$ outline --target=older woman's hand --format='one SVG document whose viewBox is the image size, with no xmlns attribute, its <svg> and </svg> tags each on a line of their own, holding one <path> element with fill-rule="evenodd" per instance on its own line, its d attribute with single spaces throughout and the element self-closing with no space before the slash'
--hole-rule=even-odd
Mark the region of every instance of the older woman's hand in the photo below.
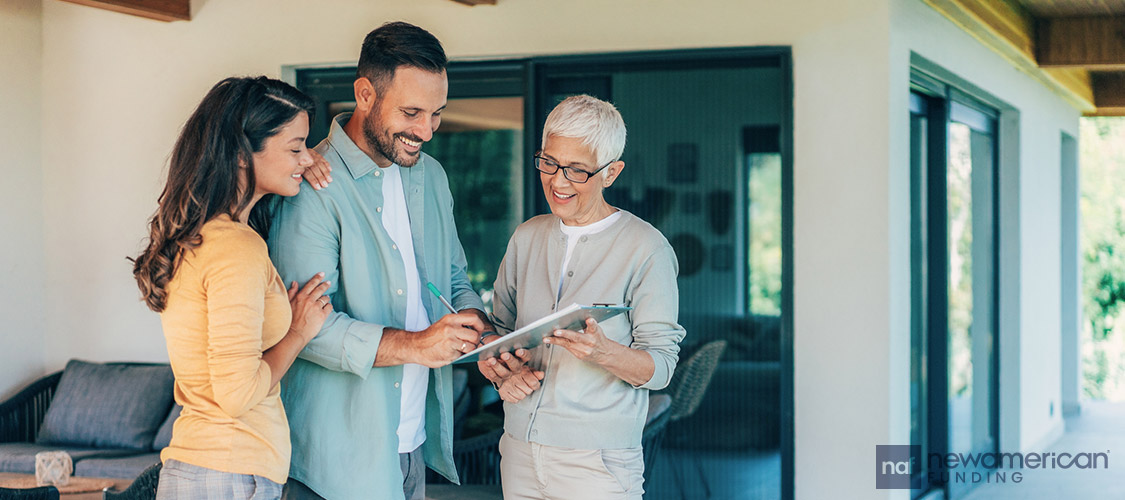
<svg viewBox="0 0 1125 500">
<path fill-rule="evenodd" d="M 504 380 L 497 389 L 498 393 L 505 402 L 512 403 L 517 403 L 540 388 L 540 382 L 544 376 L 544 372 L 535 370 L 525 365 L 521 367 Z"/>
<path fill-rule="evenodd" d="M 614 347 L 620 347 L 620 345 L 608 339 L 594 318 L 587 318 L 586 323 L 586 328 L 581 331 L 563 330 L 554 331 L 554 337 L 546 337 L 543 342 L 565 348 L 578 359 L 604 365 L 606 358 Z"/>
<path fill-rule="evenodd" d="M 480 360 L 478 362 L 478 368 L 483 376 L 493 383 L 498 389 L 503 382 L 514 373 L 520 370 L 531 358 L 531 354 L 529 350 L 520 348 L 513 353 L 504 352 L 498 356 Z M 500 336 L 488 336 L 483 343 L 487 344 L 500 339 Z"/>
</svg>

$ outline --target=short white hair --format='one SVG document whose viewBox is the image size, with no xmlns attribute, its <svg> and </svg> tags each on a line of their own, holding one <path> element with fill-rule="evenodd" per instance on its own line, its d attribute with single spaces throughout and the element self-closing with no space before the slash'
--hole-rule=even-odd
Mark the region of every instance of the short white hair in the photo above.
<svg viewBox="0 0 1125 500">
<path fill-rule="evenodd" d="M 556 136 L 580 139 L 594 154 L 598 163 L 592 168 L 599 168 L 610 162 L 619 160 L 623 152 L 626 141 L 626 127 L 620 114 L 613 104 L 588 95 L 577 95 L 566 98 L 553 109 L 547 118 L 544 127 L 541 147 L 545 147 L 548 137 Z"/>
</svg>

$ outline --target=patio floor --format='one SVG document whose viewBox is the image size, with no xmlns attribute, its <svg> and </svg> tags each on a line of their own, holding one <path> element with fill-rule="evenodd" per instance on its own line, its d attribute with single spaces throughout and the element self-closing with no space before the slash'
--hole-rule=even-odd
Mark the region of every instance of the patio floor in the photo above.
<svg viewBox="0 0 1125 500">
<path fill-rule="evenodd" d="M 1125 450 L 1125 403 L 1109 403 L 1101 401 L 1083 401 L 1081 415 L 1066 419 L 1066 433 L 1055 443 L 1044 451 L 1059 453 L 1094 453 L 1109 452 L 1109 469 L 1040 469 L 1023 471 L 1023 481 L 1014 484 L 1010 479 L 1004 484 L 982 484 L 966 496 L 964 500 L 1035 500 L 1076 499 L 1125 499 Z"/>
</svg>

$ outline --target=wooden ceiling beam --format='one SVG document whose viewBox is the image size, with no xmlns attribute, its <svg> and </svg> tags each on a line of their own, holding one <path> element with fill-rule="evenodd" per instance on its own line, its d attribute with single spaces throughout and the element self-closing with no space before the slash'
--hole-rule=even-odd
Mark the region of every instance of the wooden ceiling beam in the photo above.
<svg viewBox="0 0 1125 500">
<path fill-rule="evenodd" d="M 1087 71 L 1080 68 L 1041 68 L 1036 61 L 1036 47 L 1041 41 L 1037 40 L 1036 21 L 1029 12 L 1014 0 L 922 0 L 973 37 L 1008 61 L 1012 66 L 1029 75 L 1084 112 L 1093 112 L 1095 105 Z"/>
<path fill-rule="evenodd" d="M 1040 67 L 1077 67 L 1093 70 L 1125 70 L 1125 16 L 1109 17 L 1051 18 L 1040 19 L 1037 28 L 1037 59 Z"/>
<path fill-rule="evenodd" d="M 1093 73 L 1091 77 L 1095 103 L 1098 109 L 1090 115 L 1104 116 L 1125 116 L 1125 73 L 1114 72 L 1112 73 Z"/>
<path fill-rule="evenodd" d="M 166 22 L 177 21 L 190 21 L 191 17 L 190 0 L 62 0 L 71 3 L 113 11 Z"/>
</svg>

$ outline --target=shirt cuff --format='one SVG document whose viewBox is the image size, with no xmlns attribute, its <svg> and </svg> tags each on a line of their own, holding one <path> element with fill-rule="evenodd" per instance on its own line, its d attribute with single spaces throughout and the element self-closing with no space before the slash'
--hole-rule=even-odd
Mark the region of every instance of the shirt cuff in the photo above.
<svg viewBox="0 0 1125 500">
<path fill-rule="evenodd" d="M 347 328 L 342 347 L 343 351 L 341 363 L 343 369 L 365 379 L 372 370 L 385 326 L 356 321 Z"/>
</svg>

